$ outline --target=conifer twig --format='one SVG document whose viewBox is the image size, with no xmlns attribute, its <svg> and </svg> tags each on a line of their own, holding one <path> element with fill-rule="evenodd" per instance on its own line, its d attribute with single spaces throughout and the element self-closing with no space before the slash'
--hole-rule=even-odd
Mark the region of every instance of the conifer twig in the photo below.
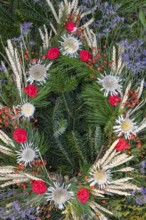
<svg viewBox="0 0 146 220">
<path fill-rule="evenodd" d="M 67 111 L 70 117 L 73 118 L 67 103 L 66 100 L 64 93 L 62 93 L 62 97 Z"/>
</svg>

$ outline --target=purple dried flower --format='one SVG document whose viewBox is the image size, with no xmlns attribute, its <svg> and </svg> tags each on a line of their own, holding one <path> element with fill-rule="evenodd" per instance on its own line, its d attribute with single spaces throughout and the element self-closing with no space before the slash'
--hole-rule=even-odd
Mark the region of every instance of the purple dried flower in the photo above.
<svg viewBox="0 0 146 220">
<path fill-rule="evenodd" d="M 122 17 L 118 16 L 117 11 L 120 6 L 121 5 L 117 4 L 113 5 L 108 2 L 101 2 L 97 0 L 96 1 L 90 0 L 84 0 L 82 1 L 83 5 L 81 5 L 81 8 L 85 10 L 83 11 L 89 11 L 89 10 L 93 12 L 95 19 L 96 17 L 96 13 L 98 9 L 101 13 L 101 19 L 99 20 L 95 20 L 94 25 L 99 28 L 98 33 L 98 38 L 103 37 L 105 37 L 107 33 L 109 33 L 116 27 L 121 23 L 123 23 L 124 19 L 124 17 Z M 92 24 L 91 25 L 92 27 Z"/>
<path fill-rule="evenodd" d="M 141 192 L 139 192 L 135 190 L 133 191 L 132 195 L 135 199 L 136 204 L 138 205 L 142 205 L 146 204 L 146 187 L 142 186 L 141 188 Z"/>
<path fill-rule="evenodd" d="M 21 42 L 22 40 L 22 36 L 21 34 L 18 38 L 14 38 L 11 40 L 14 40 L 16 42 Z"/>
<path fill-rule="evenodd" d="M 4 72 L 5 71 L 5 67 L 1 65 L 0 66 L 0 72 Z"/>
<path fill-rule="evenodd" d="M 21 217 L 23 218 L 27 217 L 26 216 L 25 212 L 21 212 Z"/>
<path fill-rule="evenodd" d="M 146 172 L 146 160 L 142 161 L 142 162 L 140 166 L 140 169 L 141 173 L 145 174 Z M 138 84 L 140 84 L 139 80 L 138 79 Z"/>
<path fill-rule="evenodd" d="M 145 170 L 146 166 L 146 160 L 142 161 L 141 165 L 143 169 L 144 168 Z"/>
<path fill-rule="evenodd" d="M 30 28 L 31 28 L 33 23 L 29 22 L 28 23 L 24 23 L 20 25 L 22 32 L 24 35 L 24 36 L 28 35 L 29 31 L 30 33 Z"/>
<path fill-rule="evenodd" d="M 35 208 L 29 207 L 27 206 L 22 209 L 20 206 L 19 202 L 17 200 L 12 202 L 12 207 L 7 210 L 8 209 L 0 207 L 0 218 L 4 220 L 11 219 L 9 220 L 14 220 L 18 218 L 21 219 L 36 219 L 36 218 L 33 214 L 35 210 L 33 209 Z M 4 191 L 3 190 L 0 194 L 0 199 L 2 199 L 4 201 L 6 197 L 13 196 L 15 194 L 12 190 L 8 190 L 8 193 Z M 11 193 L 12 191 L 12 195 Z"/>
<path fill-rule="evenodd" d="M 142 186 L 141 188 L 141 192 L 143 197 L 146 198 L 146 187 Z"/>
<path fill-rule="evenodd" d="M 143 205 L 143 201 L 138 198 L 136 200 L 136 204 L 139 205 Z"/>
<path fill-rule="evenodd" d="M 143 71 L 146 69 L 146 50 L 144 46 L 144 41 L 140 40 L 134 40 L 131 42 L 129 42 L 126 40 L 119 43 L 119 44 L 123 46 L 125 50 L 121 53 L 123 61 L 124 61 L 126 66 L 128 70 L 130 70 L 133 74 L 134 75 Z"/>
<path fill-rule="evenodd" d="M 18 37 L 16 39 L 16 37 L 12 39 L 12 40 L 16 42 L 18 47 L 20 47 L 20 43 L 22 47 L 23 44 L 21 44 L 23 41 L 23 36 L 26 37 L 28 35 L 33 24 L 34 23 L 29 22 L 27 23 L 20 24 L 20 26 L 22 34 Z M 36 44 L 34 42 L 30 40 L 29 44 L 32 45 Z"/>
<path fill-rule="evenodd" d="M 14 201 L 12 207 L 13 205 L 13 207 L 16 211 L 20 211 L 20 206 L 18 202 L 19 201 Z"/>
</svg>

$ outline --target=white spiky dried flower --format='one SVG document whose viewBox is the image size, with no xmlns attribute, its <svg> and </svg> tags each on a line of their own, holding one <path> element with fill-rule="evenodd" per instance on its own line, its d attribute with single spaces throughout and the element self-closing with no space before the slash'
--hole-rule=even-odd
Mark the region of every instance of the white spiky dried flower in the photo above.
<svg viewBox="0 0 146 220">
<path fill-rule="evenodd" d="M 23 117 L 24 119 L 28 120 L 32 118 L 33 118 L 35 111 L 35 107 L 31 102 L 23 101 L 21 101 L 23 102 L 15 107 L 13 105 L 13 109 L 15 109 L 15 112 L 18 107 L 19 109 L 19 117 Z"/>
<path fill-rule="evenodd" d="M 114 132 L 120 137 L 120 136 L 124 135 L 126 139 L 130 139 L 131 135 L 136 135 L 144 129 L 146 128 L 146 118 L 143 119 L 138 125 L 137 121 L 136 123 L 134 117 L 132 118 L 131 116 L 142 107 L 143 107 L 146 102 L 144 99 L 143 101 L 142 101 L 132 109 L 131 109 L 128 111 L 127 111 L 126 115 L 120 115 L 116 120 L 116 125 L 114 126 L 113 127 Z M 125 95 L 125 99 L 126 101 L 126 97 Z M 127 94 L 127 91 L 126 92 Z M 121 107 L 120 108 L 121 110 Z"/>
<path fill-rule="evenodd" d="M 31 85 L 34 81 L 39 84 L 44 85 L 42 84 L 46 83 L 47 77 L 48 79 L 50 75 L 47 72 L 50 68 L 52 64 L 52 62 L 50 62 L 47 66 L 44 64 L 42 64 L 42 61 L 38 60 L 38 61 L 33 63 L 30 67 L 28 71 L 28 76 L 27 81 L 31 83 Z"/>
<path fill-rule="evenodd" d="M 45 193 L 47 201 L 52 201 L 56 204 L 54 205 L 60 209 L 63 209 L 65 207 L 66 203 L 68 203 L 73 197 L 73 192 L 68 190 L 70 186 L 70 185 L 61 184 L 57 182 L 54 182 L 52 186 L 49 187 L 47 193 Z"/>
<path fill-rule="evenodd" d="M 28 164 L 31 165 L 31 162 L 35 160 L 34 159 L 38 157 L 38 153 L 39 151 L 37 147 L 34 147 L 32 143 L 24 143 L 26 144 L 22 144 L 20 149 L 18 152 L 18 150 L 16 151 L 17 155 L 17 162 L 19 163 L 23 163 L 26 167 Z"/>
<path fill-rule="evenodd" d="M 109 94 L 112 95 L 118 95 L 120 93 L 121 95 L 121 91 L 122 87 L 120 83 L 121 81 L 121 80 L 119 76 L 116 76 L 111 73 L 112 74 L 107 74 L 105 73 L 101 75 L 102 76 L 98 78 L 97 81 L 102 87 L 100 90 L 103 91 L 104 89 L 104 96 L 108 96 Z"/>
<path fill-rule="evenodd" d="M 135 120 L 128 117 L 125 117 L 122 115 L 117 118 L 119 119 L 116 119 L 116 124 L 117 125 L 113 126 L 114 132 L 119 136 L 117 137 L 121 137 L 123 134 L 127 140 L 128 139 L 132 136 L 130 135 L 134 135 L 136 134 L 135 131 L 138 127 L 137 128 L 137 123 L 133 121 Z"/>
<path fill-rule="evenodd" d="M 80 48 L 81 44 L 82 44 L 80 40 L 77 38 L 71 35 L 65 35 L 62 37 L 63 41 L 60 41 L 61 45 L 60 49 L 63 55 L 65 55 L 71 57 L 76 57 Z"/>
<path fill-rule="evenodd" d="M 101 91 L 104 90 L 104 96 L 113 95 L 118 95 L 118 94 L 122 95 L 122 86 L 121 84 L 122 78 L 120 78 L 120 75 L 124 67 L 124 62 L 123 64 L 122 59 L 120 53 L 117 58 L 117 52 L 115 46 L 113 46 L 112 59 L 111 71 L 110 74 L 105 73 L 100 76 L 102 77 L 97 78 L 97 82 L 102 86 Z M 118 51 L 120 50 L 118 47 Z"/>
<path fill-rule="evenodd" d="M 121 165 L 129 161 L 134 157 L 126 155 L 128 154 L 117 152 L 115 148 L 119 141 L 120 140 L 116 140 L 106 152 L 104 156 L 96 162 L 95 163 L 91 168 L 89 174 L 89 178 L 88 180 L 91 186 L 98 186 L 98 189 L 97 187 L 95 188 L 93 193 L 95 193 L 97 188 L 97 195 L 102 189 L 105 194 L 108 193 L 114 193 L 119 195 L 123 195 L 127 196 L 131 194 L 130 190 L 136 189 L 140 189 L 136 186 L 128 182 L 133 178 L 129 177 L 116 179 L 116 177 L 114 174 L 120 171 L 121 173 L 124 172 L 129 172 L 133 170 L 131 167 L 126 167 L 120 170 L 115 170 L 112 168 L 116 168 Z M 126 188 L 125 186 L 126 183 Z"/>
</svg>

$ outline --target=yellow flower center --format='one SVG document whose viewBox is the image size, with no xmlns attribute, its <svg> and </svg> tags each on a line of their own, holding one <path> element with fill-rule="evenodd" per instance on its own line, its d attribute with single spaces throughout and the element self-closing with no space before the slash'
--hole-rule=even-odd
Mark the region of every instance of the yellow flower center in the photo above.
<svg viewBox="0 0 146 220">
<path fill-rule="evenodd" d="M 43 65 L 39 64 L 35 64 L 37 65 L 33 65 L 30 69 L 29 71 L 30 77 L 34 80 L 39 81 L 43 81 L 45 79 L 46 75 L 46 69 Z"/>
<path fill-rule="evenodd" d="M 55 202 L 59 204 L 60 203 L 65 203 L 69 198 L 69 194 L 66 189 L 59 188 L 55 190 L 53 194 L 54 200 Z"/>
<path fill-rule="evenodd" d="M 72 37 L 68 38 L 67 37 L 64 41 L 63 46 L 65 51 L 70 54 L 77 52 L 79 48 L 79 45 L 78 40 Z"/>
<path fill-rule="evenodd" d="M 96 170 L 96 171 L 93 178 L 94 178 L 97 183 L 100 184 L 106 184 L 108 177 L 106 171 L 102 170 Z"/>
<path fill-rule="evenodd" d="M 129 119 L 124 120 L 121 124 L 121 127 L 122 131 L 127 132 L 132 130 L 133 128 L 133 122 Z"/>
</svg>

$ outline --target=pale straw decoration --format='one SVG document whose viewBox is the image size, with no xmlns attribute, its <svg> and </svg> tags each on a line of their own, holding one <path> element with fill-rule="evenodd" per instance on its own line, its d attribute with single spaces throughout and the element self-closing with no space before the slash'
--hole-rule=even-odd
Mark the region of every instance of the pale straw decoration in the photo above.
<svg viewBox="0 0 146 220">
<path fill-rule="evenodd" d="M 15 146 L 12 139 L 10 139 L 1 129 L 0 132 L 0 140 L 1 140 L 7 145 L 11 145 L 12 147 L 16 147 Z"/>
<path fill-rule="evenodd" d="M 5 48 L 6 53 L 9 61 L 10 63 L 10 65 L 14 74 L 17 87 L 20 97 L 22 96 L 21 86 L 22 80 L 22 72 L 20 63 L 20 59 L 19 58 L 17 49 L 13 47 L 13 46 L 10 40 L 7 41 L 8 47 Z"/>
<path fill-rule="evenodd" d="M 7 155 L 12 156 L 13 154 L 12 150 L 4 146 L 0 145 L 0 152 Z"/>
</svg>

